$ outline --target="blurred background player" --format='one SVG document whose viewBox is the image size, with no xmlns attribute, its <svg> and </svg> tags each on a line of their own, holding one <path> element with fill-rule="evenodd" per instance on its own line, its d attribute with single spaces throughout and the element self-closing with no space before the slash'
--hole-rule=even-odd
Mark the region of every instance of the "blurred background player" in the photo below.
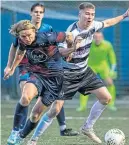
<svg viewBox="0 0 129 145">
<path fill-rule="evenodd" d="M 13 142 L 14 137 L 16 132 L 14 131 L 18 131 L 21 127 L 21 130 L 24 126 L 26 122 L 28 110 L 28 106 L 29 98 L 24 98 L 22 95 L 20 99 L 20 100 L 17 104 L 15 111 L 13 126 L 13 128 L 10 137 L 8 138 L 8 142 Z M 39 32 L 50 32 L 52 31 L 52 27 L 50 25 L 46 24 L 45 25 L 42 21 L 44 17 L 45 8 L 44 5 L 43 5 L 39 3 L 35 3 L 31 8 L 31 23 L 35 25 Z M 65 116 L 64 112 L 64 108 L 62 108 L 60 113 L 58 114 L 57 118 L 60 128 L 60 135 L 65 136 L 73 136 L 78 134 L 77 132 L 73 132 L 72 129 L 66 129 Z M 23 65 L 27 63 L 27 57 L 25 56 L 21 62 L 19 66 L 19 82 L 21 90 L 22 93 L 22 91 L 24 86 L 29 76 L 29 73 L 26 73 L 26 69 Z M 11 45 L 9 54 L 8 61 L 7 65 L 4 71 L 5 75 L 6 74 L 9 72 L 12 65 L 17 48 L 18 44 L 18 39 L 16 38 L 15 42 Z M 19 123 L 21 124 L 19 129 L 18 125 Z M 23 115 L 22 116 L 22 117 L 19 116 Z M 21 119 L 18 118 L 20 117 Z M 23 121 L 20 121 L 21 120 Z M 23 123 L 20 123 L 21 122 Z"/>
<path fill-rule="evenodd" d="M 116 57 L 112 44 L 108 41 L 104 40 L 104 37 L 102 32 L 96 32 L 94 36 L 94 41 L 92 42 L 89 59 L 88 65 L 93 69 L 95 73 L 97 73 L 99 77 L 103 80 L 109 91 L 112 97 L 112 99 L 109 105 L 108 104 L 108 108 L 114 111 L 118 110 L 117 109 L 115 105 L 116 91 L 115 86 L 113 82 L 114 78 L 115 80 L 117 76 L 116 69 Z M 76 111 L 85 111 L 87 106 L 88 98 L 90 96 L 85 96 L 81 94 L 80 95 L 80 107 L 76 109 L 78 110 Z"/>
</svg>

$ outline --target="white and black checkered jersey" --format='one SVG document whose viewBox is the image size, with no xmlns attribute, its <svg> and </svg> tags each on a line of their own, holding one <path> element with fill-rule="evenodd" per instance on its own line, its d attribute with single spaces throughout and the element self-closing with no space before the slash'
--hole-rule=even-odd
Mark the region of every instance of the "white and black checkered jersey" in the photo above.
<svg viewBox="0 0 129 145">
<path fill-rule="evenodd" d="M 93 22 L 89 28 L 85 30 L 82 30 L 78 27 L 77 22 L 75 22 L 68 27 L 67 32 L 72 32 L 74 37 L 74 38 L 79 35 L 80 36 L 85 39 L 81 41 L 81 47 L 79 49 L 72 53 L 72 59 L 68 62 L 67 63 L 64 59 L 63 63 L 65 70 L 65 71 L 77 73 L 83 73 L 87 68 L 89 52 L 90 52 L 90 48 L 93 38 L 94 33 L 99 30 L 103 28 L 103 22 L 95 21 L 93 21 Z M 66 43 L 62 43 L 64 44 L 59 44 L 60 47 L 67 49 L 66 47 L 67 47 Z"/>
</svg>

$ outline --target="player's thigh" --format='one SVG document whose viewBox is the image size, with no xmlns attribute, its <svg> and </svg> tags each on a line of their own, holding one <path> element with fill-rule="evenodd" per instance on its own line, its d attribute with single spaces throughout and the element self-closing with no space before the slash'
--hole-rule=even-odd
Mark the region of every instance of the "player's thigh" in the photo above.
<svg viewBox="0 0 129 145">
<path fill-rule="evenodd" d="M 23 88 L 27 81 L 20 81 L 20 85 L 19 83 L 21 91 L 22 93 L 23 89 Z"/>
<path fill-rule="evenodd" d="M 38 95 L 38 90 L 37 86 L 33 83 L 29 82 L 26 82 L 23 87 L 22 96 L 23 97 L 31 99 Z"/>
<path fill-rule="evenodd" d="M 21 72 L 20 70 L 19 77 L 19 82 L 21 91 L 21 93 L 25 84 L 29 78 L 30 77 L 30 73 L 27 72 L 23 70 Z"/>
<path fill-rule="evenodd" d="M 96 95 L 96 96 L 102 104 L 106 104 L 105 105 L 109 103 L 111 99 L 111 96 L 109 92 L 106 87 L 101 87 L 99 88 L 91 91 L 89 92 Z"/>
<path fill-rule="evenodd" d="M 47 108 L 47 106 L 42 103 L 42 98 L 40 97 L 38 98 L 36 103 L 32 109 L 30 116 L 31 121 L 36 122 L 39 120 L 42 114 Z"/>
</svg>

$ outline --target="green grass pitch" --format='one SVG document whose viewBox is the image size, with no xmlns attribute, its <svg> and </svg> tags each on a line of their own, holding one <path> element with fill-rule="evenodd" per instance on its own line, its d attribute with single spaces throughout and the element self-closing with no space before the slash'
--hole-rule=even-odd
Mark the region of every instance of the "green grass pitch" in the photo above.
<svg viewBox="0 0 129 145">
<path fill-rule="evenodd" d="M 108 111 L 110 110 L 105 110 L 101 117 L 97 122 L 94 128 L 98 136 L 104 141 L 104 135 L 108 130 L 114 128 L 118 128 L 122 130 L 125 134 L 126 138 L 126 144 L 124 145 L 129 145 L 129 108 L 126 108 L 122 107 L 117 109 L 119 110 L 115 112 Z M 59 127 L 56 119 L 54 119 L 54 121 L 52 124 L 40 139 L 39 138 L 38 145 L 96 145 L 92 141 L 85 136 L 84 135 L 80 135 L 75 137 L 61 137 L 59 133 Z M 13 115 L 15 104 L 17 102 L 13 102 L 13 103 L 9 101 L 10 102 L 2 102 L 1 105 L 1 145 L 6 145 L 8 136 L 9 136 L 12 127 Z M 72 128 L 75 130 L 79 130 L 84 121 L 84 117 L 87 117 L 89 113 L 90 110 L 88 109 L 87 111 L 80 113 L 76 112 L 74 108 L 70 109 L 71 108 L 65 108 L 65 112 L 66 116 L 67 127 Z M 27 143 L 27 142 L 31 136 L 31 133 L 26 139 L 24 145 L 28 144 Z M 106 144 L 103 141 L 103 143 L 102 145 Z"/>
</svg>

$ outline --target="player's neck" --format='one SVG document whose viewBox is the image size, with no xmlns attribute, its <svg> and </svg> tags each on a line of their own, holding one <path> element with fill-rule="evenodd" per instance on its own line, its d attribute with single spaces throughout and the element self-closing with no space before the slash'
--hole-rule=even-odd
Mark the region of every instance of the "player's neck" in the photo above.
<svg viewBox="0 0 129 145">
<path fill-rule="evenodd" d="M 77 25 L 79 28 L 79 29 L 84 30 L 88 29 L 90 26 L 91 25 L 85 25 L 79 21 L 78 20 Z"/>
<path fill-rule="evenodd" d="M 41 25 L 41 22 L 36 22 L 32 21 L 31 20 L 32 24 L 34 24 L 37 29 L 39 29 Z"/>
</svg>

